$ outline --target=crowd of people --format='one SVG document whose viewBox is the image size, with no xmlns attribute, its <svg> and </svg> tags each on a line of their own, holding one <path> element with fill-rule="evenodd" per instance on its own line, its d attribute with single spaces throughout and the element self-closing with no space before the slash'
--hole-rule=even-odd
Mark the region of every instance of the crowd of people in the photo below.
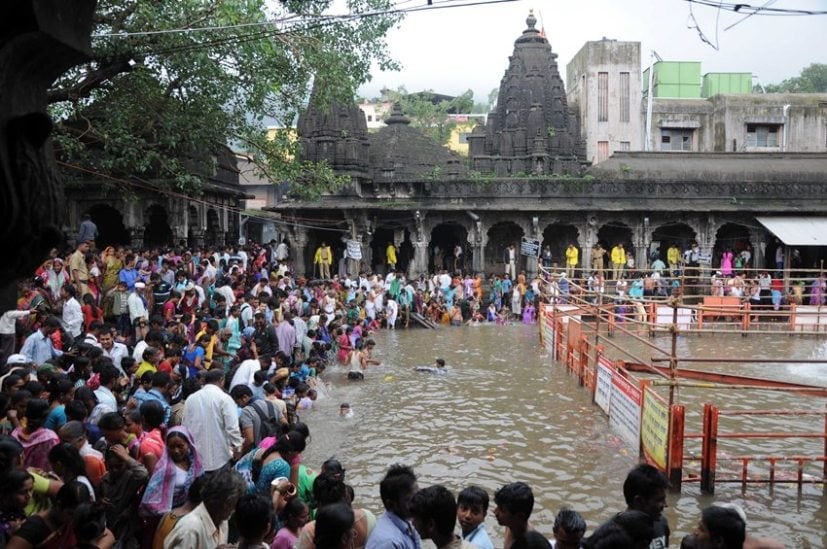
<svg viewBox="0 0 827 549">
<path fill-rule="evenodd" d="M 111 246 L 95 253 L 93 240 L 86 239 L 66 258 L 56 252 L 20 288 L 18 306 L 0 317 L 0 540 L 8 547 L 217 547 L 232 541 L 238 547 L 310 548 L 419 547 L 421 539 L 430 539 L 439 547 L 492 547 L 483 525 L 489 496 L 479 487 L 467 487 L 456 497 L 442 485 L 419 489 L 412 469 L 394 465 L 378 488 L 386 510 L 379 518 L 355 504 L 353 491 L 345 482 L 343 465 L 332 458 L 316 474 L 301 461 L 311 433 L 300 417 L 326 387 L 320 376 L 334 362 L 349 370 L 348 378 L 359 379 L 374 364 L 372 331 L 407 326 L 414 313 L 444 324 L 521 321 L 532 324 L 540 301 L 566 293 L 565 276 L 546 273 L 532 279 L 513 271 L 484 283 L 481 277 L 443 271 L 411 281 L 392 269 L 385 277 L 366 273 L 309 280 L 291 275 L 287 244 L 190 250 L 177 249 L 140 251 Z M 667 547 L 668 528 L 661 516 L 666 485 L 660 473 L 643 465 L 630 475 L 629 507 L 585 538 L 585 524 L 576 512 L 564 509 L 552 529 L 557 547 Z M 505 547 L 540 547 L 549 542 L 529 524 L 534 498 L 528 485 L 513 482 L 494 493 L 495 517 L 505 529 Z M 687 547 L 740 547 L 745 523 L 734 510 L 707 511 Z M 462 536 L 453 534 L 458 520 Z"/>
</svg>

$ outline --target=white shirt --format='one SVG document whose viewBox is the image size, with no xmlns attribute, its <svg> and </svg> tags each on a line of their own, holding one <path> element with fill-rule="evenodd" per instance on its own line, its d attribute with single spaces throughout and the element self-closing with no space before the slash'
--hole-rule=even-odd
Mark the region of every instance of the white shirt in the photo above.
<svg viewBox="0 0 827 549">
<path fill-rule="evenodd" d="M 285 260 L 288 256 L 288 248 L 286 244 L 282 242 L 277 245 L 275 252 L 275 256 L 277 261 L 281 261 Z"/>
<path fill-rule="evenodd" d="M 0 319 L 0 334 L 7 335 L 15 335 L 15 323 L 17 319 L 26 317 L 30 314 L 28 310 L 16 311 L 18 310 L 12 310 L 4 312 Z"/>
<path fill-rule="evenodd" d="M 128 356 L 128 350 L 125 344 L 117 342 L 113 342 L 112 349 L 108 351 L 102 348 L 104 356 L 110 357 L 114 365 L 124 374 L 121 362 L 124 357 Z"/>
<path fill-rule="evenodd" d="M 230 384 L 230 391 L 237 385 L 246 385 L 252 388 L 254 375 L 256 371 L 260 371 L 261 368 L 259 359 L 249 359 L 243 361 L 237 368 Z"/>
<path fill-rule="evenodd" d="M 214 384 L 206 384 L 203 388 L 190 396 L 185 403 L 183 425 L 189 429 L 200 453 L 205 471 L 214 471 L 225 465 L 232 457 L 232 450 L 241 448 L 243 441 L 240 433 L 237 406 L 231 397 Z M 198 544 L 187 547 L 203 547 Z"/>
<path fill-rule="evenodd" d="M 147 342 L 141 339 L 135 346 L 133 350 L 132 356 L 135 360 L 137 364 L 141 363 L 143 359 L 143 352 L 148 346 Z"/>
<path fill-rule="evenodd" d="M 130 318 L 130 322 L 133 324 L 139 317 L 148 318 L 148 313 L 143 300 L 136 292 L 131 292 L 128 297 L 127 301 Z"/>
<path fill-rule="evenodd" d="M 74 297 L 70 297 L 64 304 L 63 308 L 62 321 L 64 329 L 76 338 L 80 336 L 82 332 L 83 322 L 83 315 L 80 304 Z"/>
<path fill-rule="evenodd" d="M 214 549 L 228 541 L 228 524 L 225 520 L 217 528 L 202 502 L 191 512 L 187 514 L 178 521 L 165 539 L 163 545 L 164 549 L 189 549 L 193 548 L 204 549 Z"/>
<path fill-rule="evenodd" d="M 226 298 L 227 308 L 235 303 L 235 296 L 231 287 L 227 285 L 225 285 L 215 289 L 215 292 L 221 295 Z"/>
<path fill-rule="evenodd" d="M 99 405 L 103 406 L 108 407 L 110 412 L 114 412 L 118 411 L 117 403 L 116 399 L 113 394 L 106 386 L 101 386 L 93 392 L 98 400 Z"/>
</svg>

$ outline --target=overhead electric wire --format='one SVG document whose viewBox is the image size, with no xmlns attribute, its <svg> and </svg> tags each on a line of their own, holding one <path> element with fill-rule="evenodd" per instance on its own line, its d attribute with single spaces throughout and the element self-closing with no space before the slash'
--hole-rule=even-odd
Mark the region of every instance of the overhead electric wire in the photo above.
<svg viewBox="0 0 827 549">
<path fill-rule="evenodd" d="M 827 10 L 819 10 L 799 9 L 775 7 L 763 6 L 753 6 L 749 4 L 741 3 L 724 3 L 717 0 L 683 0 L 686 2 L 703 6 L 723 9 L 737 13 L 753 15 L 774 16 L 802 16 L 827 15 Z"/>
<path fill-rule="evenodd" d="M 146 31 L 102 33 L 93 35 L 92 38 L 118 38 L 134 36 L 144 36 L 164 34 L 188 34 L 193 33 L 255 27 L 270 26 L 286 23 L 299 25 L 303 23 L 321 22 L 341 22 L 387 15 L 395 15 L 443 9 L 490 5 L 515 2 L 520 0 L 443 0 L 432 3 L 400 9 L 394 7 L 383 10 L 342 14 L 333 14 L 303 15 L 301 20 L 298 15 L 293 15 L 264 21 L 204 27 L 187 27 Z"/>
</svg>

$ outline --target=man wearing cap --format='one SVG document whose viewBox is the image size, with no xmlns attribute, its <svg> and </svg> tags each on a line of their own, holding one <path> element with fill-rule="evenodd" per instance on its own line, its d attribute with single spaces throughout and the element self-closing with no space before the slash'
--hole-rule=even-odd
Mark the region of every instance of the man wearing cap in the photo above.
<svg viewBox="0 0 827 549">
<path fill-rule="evenodd" d="M 79 241 L 76 250 L 71 255 L 69 259 L 69 271 L 72 284 L 76 287 L 78 295 L 84 295 L 89 292 L 88 284 L 90 276 L 85 257 L 90 249 L 91 241 Z"/>
<path fill-rule="evenodd" d="M 206 472 L 216 471 L 226 465 L 230 460 L 239 455 L 243 441 L 240 431 L 237 405 L 230 396 L 221 389 L 224 377 L 222 368 L 218 368 L 205 373 L 205 386 L 188 397 L 185 404 L 183 424 L 191 433 L 202 460 L 203 467 Z"/>
<path fill-rule="evenodd" d="M 9 357 L 14 353 L 16 329 L 15 324 L 17 320 L 28 316 L 34 311 L 28 310 L 12 310 L 4 312 L 0 319 L 0 361 L 7 357 Z"/>
<path fill-rule="evenodd" d="M 139 319 L 148 320 L 148 312 L 146 306 L 146 301 L 144 296 L 145 284 L 139 281 L 134 284 L 134 290 L 130 293 L 127 301 L 130 320 L 131 325 L 134 327 Z"/>
<path fill-rule="evenodd" d="M 60 321 L 55 317 L 50 316 L 44 320 L 39 330 L 36 331 L 27 337 L 21 349 L 20 354 L 24 355 L 29 363 L 33 363 L 39 366 L 51 359 L 63 355 L 62 351 L 54 349 L 50 336 L 60 327 Z"/>
</svg>

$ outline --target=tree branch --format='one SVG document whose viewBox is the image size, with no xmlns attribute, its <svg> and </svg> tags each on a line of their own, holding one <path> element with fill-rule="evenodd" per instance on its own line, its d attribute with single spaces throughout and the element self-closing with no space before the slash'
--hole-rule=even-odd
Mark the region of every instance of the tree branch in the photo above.
<svg viewBox="0 0 827 549">
<path fill-rule="evenodd" d="M 90 72 L 81 80 L 75 84 L 69 87 L 51 90 L 47 94 L 47 100 L 48 104 L 64 101 L 76 100 L 87 97 L 96 89 L 100 87 L 107 81 L 119 74 L 129 72 L 133 69 L 129 62 L 132 58 L 119 58 L 112 60 L 107 64 L 98 69 Z"/>
</svg>

